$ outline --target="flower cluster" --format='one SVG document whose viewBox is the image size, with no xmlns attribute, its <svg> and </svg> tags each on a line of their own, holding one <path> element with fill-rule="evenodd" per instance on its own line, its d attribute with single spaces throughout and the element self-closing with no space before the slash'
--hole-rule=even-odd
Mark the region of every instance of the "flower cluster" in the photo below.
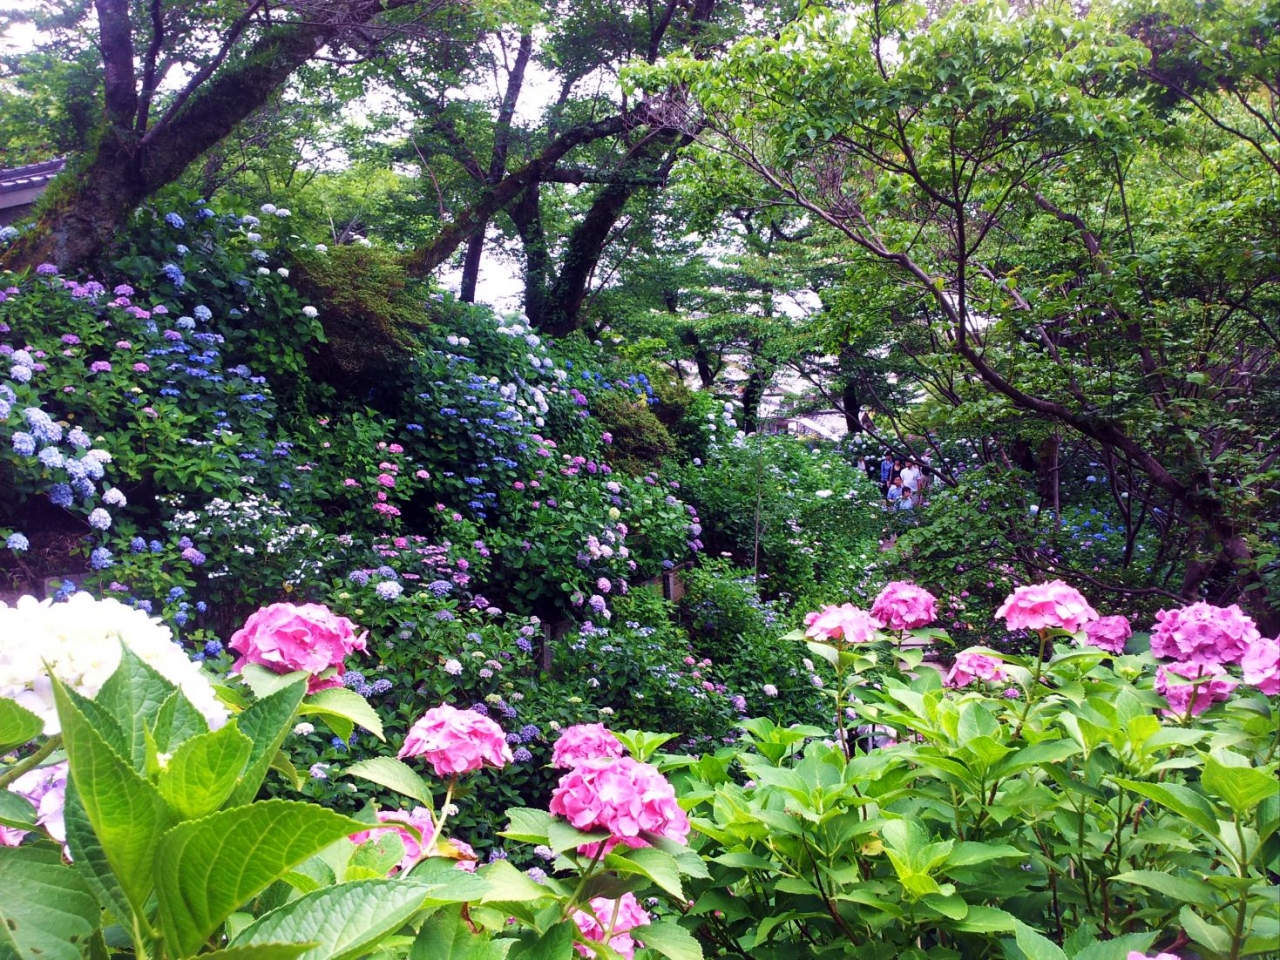
<svg viewBox="0 0 1280 960">
<path fill-rule="evenodd" d="M 573 919 L 580 932 L 587 940 L 608 944 L 609 948 L 627 960 L 633 960 L 636 944 L 629 932 L 650 923 L 650 916 L 639 903 L 633 893 L 627 892 L 616 900 L 600 897 L 592 898 L 589 902 L 590 911 L 580 909 L 574 912 Z M 596 956 L 596 952 L 581 944 L 575 944 L 575 950 L 581 955 L 587 957 Z"/>
<path fill-rule="evenodd" d="M 565 818 L 577 829 L 587 831 L 606 830 L 611 836 L 604 844 L 605 853 L 619 844 L 635 847 L 647 846 L 646 833 L 686 844 L 690 826 L 687 816 L 677 803 L 673 787 L 655 767 L 625 757 L 603 757 L 580 762 L 561 778 L 552 795 L 549 811 Z M 578 851 L 592 857 L 599 852 L 596 844 L 586 844 Z"/>
<path fill-rule="evenodd" d="M 32 597 L 21 597 L 14 608 L 0 602 L 0 696 L 12 699 L 42 718 L 46 735 L 61 731 L 52 692 L 51 675 L 86 697 L 92 698 L 120 664 L 123 645 L 180 689 L 213 728 L 222 726 L 229 714 L 218 700 L 207 677 L 173 640 L 169 629 L 140 610 L 133 609 L 114 599 L 97 600 L 86 593 L 75 593 L 66 603 L 38 602 Z"/>
<path fill-rule="evenodd" d="M 447 703 L 428 710 L 412 726 L 398 755 L 402 759 L 408 757 L 424 757 L 432 766 L 437 776 L 446 777 L 479 770 L 486 765 L 499 768 L 515 761 L 503 731 L 497 723 L 473 710 L 459 710 Z"/>
<path fill-rule="evenodd" d="M 908 582 L 894 581 L 888 584 L 875 599 L 870 612 L 872 616 L 880 620 L 888 628 L 899 631 L 921 628 L 934 621 L 937 617 L 936 598 L 926 590 Z"/>
<path fill-rule="evenodd" d="M 850 604 L 829 605 L 820 611 L 806 615 L 806 636 L 827 641 L 841 641 L 847 643 L 867 643 L 876 639 L 876 632 L 884 628 L 884 622 L 873 615 Z"/>
<path fill-rule="evenodd" d="M 67 762 L 63 761 L 26 772 L 8 786 L 9 791 L 23 797 L 35 808 L 37 825 L 43 827 L 54 840 L 66 844 L 64 813 L 68 768 Z M 0 846 L 17 847 L 29 831 L 0 825 Z"/>
<path fill-rule="evenodd" d="M 944 680 L 946 686 L 958 688 L 964 687 L 976 680 L 991 683 L 1001 682 L 1007 679 L 1007 675 L 1000 660 L 975 648 L 971 648 L 957 654 L 953 665 Z"/>
<path fill-rule="evenodd" d="M 1004 618 L 1009 630 L 1031 630 L 1060 629 L 1073 633 L 1080 632 L 1089 621 L 1097 620 L 1099 615 L 1076 589 L 1058 579 L 1046 583 L 1029 585 L 1016 588 L 996 611 L 995 616 Z"/>
<path fill-rule="evenodd" d="M 405 849 L 402 858 L 390 871 L 390 875 L 403 874 L 428 856 L 443 857 L 455 860 L 457 869 L 467 872 L 475 872 L 478 858 L 470 845 L 460 840 L 438 840 L 431 851 L 426 851 L 424 839 L 433 836 L 436 824 L 430 811 L 423 807 L 416 807 L 406 814 L 400 811 L 377 811 L 376 818 L 386 827 L 375 827 L 352 834 L 349 838 L 354 844 L 359 845 L 386 835 L 397 835 Z"/>
<path fill-rule="evenodd" d="M 601 723 L 575 725 L 564 729 L 553 747 L 552 767 L 571 768 L 582 762 L 603 758 L 616 758 L 625 755 L 625 749 L 615 735 Z"/>
<path fill-rule="evenodd" d="M 242 655 L 232 667 L 238 671 L 251 662 L 278 673 L 301 671 L 310 674 L 308 689 L 310 693 L 342 685 L 345 658 L 353 652 L 366 650 L 366 633 L 357 634 L 355 625 L 345 617 L 335 615 L 325 605 L 278 603 L 260 609 L 250 616 L 242 628 L 233 634 L 228 646 Z"/>
<path fill-rule="evenodd" d="M 1226 665 L 1242 666 L 1244 681 L 1268 694 L 1280 693 L 1280 640 L 1263 639 L 1255 623 L 1235 605 L 1224 607 L 1198 602 L 1179 609 L 1158 611 L 1151 635 L 1151 651 L 1154 656 L 1175 661 L 1159 666 L 1155 688 L 1170 704 L 1165 714 L 1182 717 L 1199 715 L 1216 702 L 1227 700 L 1240 682 L 1227 674 Z"/>
</svg>

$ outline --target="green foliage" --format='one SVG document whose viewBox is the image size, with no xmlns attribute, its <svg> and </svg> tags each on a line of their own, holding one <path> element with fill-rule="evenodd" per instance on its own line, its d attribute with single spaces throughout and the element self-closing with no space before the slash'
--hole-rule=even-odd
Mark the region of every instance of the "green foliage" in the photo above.
<svg viewBox="0 0 1280 960">
<path fill-rule="evenodd" d="M 626 474 L 635 476 L 660 467 L 665 459 L 675 451 L 674 443 L 666 427 L 645 402 L 634 399 L 620 392 L 599 394 L 593 405 L 593 412 L 603 432 L 609 433 L 612 439 L 607 458 L 611 465 Z"/>
</svg>

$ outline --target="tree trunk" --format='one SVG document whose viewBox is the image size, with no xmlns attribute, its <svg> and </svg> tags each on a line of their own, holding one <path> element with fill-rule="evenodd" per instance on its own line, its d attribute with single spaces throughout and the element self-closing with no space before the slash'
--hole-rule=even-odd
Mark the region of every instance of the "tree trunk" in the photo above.
<svg viewBox="0 0 1280 960">
<path fill-rule="evenodd" d="M 482 224 L 475 234 L 468 240 L 463 265 L 463 269 L 460 287 L 460 300 L 472 304 L 475 300 L 478 277 L 485 241 L 485 225 Z"/>
</svg>

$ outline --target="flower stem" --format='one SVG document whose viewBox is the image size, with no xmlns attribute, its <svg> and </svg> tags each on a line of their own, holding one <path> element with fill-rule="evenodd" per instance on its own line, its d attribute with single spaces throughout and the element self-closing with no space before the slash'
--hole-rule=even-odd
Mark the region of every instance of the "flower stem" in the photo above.
<svg viewBox="0 0 1280 960">
<path fill-rule="evenodd" d="M 15 764 L 0 775 L 0 790 L 4 788 L 27 772 L 37 767 L 62 745 L 62 739 L 60 734 L 54 734 L 31 755 Z"/>
</svg>

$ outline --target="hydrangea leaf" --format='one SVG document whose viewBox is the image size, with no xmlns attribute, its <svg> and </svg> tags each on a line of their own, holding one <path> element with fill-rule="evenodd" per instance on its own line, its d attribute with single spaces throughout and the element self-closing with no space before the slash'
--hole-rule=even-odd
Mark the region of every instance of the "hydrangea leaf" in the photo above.
<svg viewBox="0 0 1280 960">
<path fill-rule="evenodd" d="M 348 739 L 352 723 L 367 730 L 380 740 L 385 741 L 381 719 L 365 699 L 353 691 L 343 688 L 331 688 L 317 692 L 306 700 L 297 711 L 302 715 L 314 715 L 323 717 L 340 737 Z M 346 736 L 338 728 L 339 722 L 345 723 Z"/>
<path fill-rule="evenodd" d="M 309 943 L 259 943 L 245 946 L 234 946 L 200 955 L 203 960 L 294 960 L 313 946 Z"/>
<path fill-rule="evenodd" d="M 40 717 L 8 698 L 0 698 L 0 753 L 6 752 L 29 741 L 40 734 L 43 729 L 43 722 Z"/>
<path fill-rule="evenodd" d="M 633 938 L 641 942 L 650 949 L 671 960 L 702 960 L 703 954 L 700 944 L 688 931 L 673 922 L 657 922 L 637 928 L 632 931 Z"/>
<path fill-rule="evenodd" d="M 175 691 L 161 706 L 149 730 L 157 752 L 172 752 L 180 744 L 190 738 L 207 732 L 209 728 L 205 718 L 180 691 Z"/>
<path fill-rule="evenodd" d="M 14 956 L 22 960 L 80 960 L 84 946 L 100 924 L 101 912 L 95 898 L 75 869 L 64 864 L 59 849 L 49 843 L 12 848 L 0 847 L 0 890 L 6 891 L 0 901 L 0 955 Z"/>
<path fill-rule="evenodd" d="M 367 953 L 384 936 L 401 928 L 422 906 L 430 886 L 409 881 L 380 879 L 353 882 L 315 891 L 260 917 L 237 935 L 231 946 L 248 946 L 261 943 L 309 941 L 315 945 L 301 955 L 302 960 L 347 960 Z"/>
<path fill-rule="evenodd" d="M 416 800 L 430 808 L 433 804 L 431 788 L 426 781 L 405 763 L 397 759 L 386 757 L 376 757 L 353 764 L 347 769 L 347 773 L 373 782 Z"/>
<path fill-rule="evenodd" d="M 33 805 L 25 798 L 16 793 L 5 790 L 0 790 L 0 826 L 30 830 L 35 828 L 36 811 Z"/>
<path fill-rule="evenodd" d="M 460 908 L 446 908 L 437 911 L 422 925 L 409 953 L 409 960 L 500 960 L 505 956 L 513 941 L 509 940 L 492 940 L 474 933 L 462 918 Z"/>
<path fill-rule="evenodd" d="M 154 864 L 160 910 L 166 939 L 173 955 L 185 957 L 196 953 L 210 935 L 234 910 L 320 849 L 366 827 L 355 821 L 309 803 L 272 799 L 246 807 L 224 810 L 200 820 L 185 822 L 167 831 L 159 842 Z"/>
<path fill-rule="evenodd" d="M 170 822 L 170 812 L 156 788 L 139 774 L 101 735 L 83 708 L 93 704 L 55 680 L 53 688 L 69 762 L 70 780 L 75 786 L 87 818 L 115 877 L 133 909 L 142 913 L 154 887 L 153 858 L 160 836 Z M 111 720 L 101 710 L 102 719 Z"/>
<path fill-rule="evenodd" d="M 179 691 L 176 687 L 133 653 L 128 646 L 122 644 L 121 662 L 115 671 L 103 684 L 94 700 L 119 723 L 128 743 L 127 758 L 136 770 L 143 771 L 146 758 L 146 731 L 153 723 L 166 702 Z"/>
<path fill-rule="evenodd" d="M 512 840 L 540 845 L 547 844 L 551 819 L 550 814 L 545 811 L 526 808 L 507 808 L 508 827 L 498 835 Z"/>
<path fill-rule="evenodd" d="M 277 752 L 290 730 L 294 714 L 305 693 L 305 684 L 300 677 L 286 686 L 252 704 L 236 717 L 238 729 L 253 742 L 253 748 L 243 777 L 228 802 L 233 805 L 246 804 L 253 800 Z"/>
<path fill-rule="evenodd" d="M 128 917 L 130 913 L 128 901 L 113 872 L 100 842 L 94 833 L 73 781 L 68 781 L 65 794 L 64 817 L 68 847 L 74 862 L 83 879 L 102 907 L 117 917 Z"/>
<path fill-rule="evenodd" d="M 606 868 L 615 870 L 621 873 L 637 873 L 647 878 L 680 902 L 686 900 L 680 878 L 680 874 L 677 862 L 673 856 L 651 847 L 630 850 L 624 855 L 620 853 L 614 853 L 607 856 L 604 861 Z"/>
<path fill-rule="evenodd" d="M 195 819 L 213 812 L 223 805 L 237 785 L 251 754 L 253 743 L 232 723 L 218 730 L 187 740 L 178 747 L 160 774 L 157 784 L 160 793 L 174 810 L 186 819 Z"/>
</svg>

